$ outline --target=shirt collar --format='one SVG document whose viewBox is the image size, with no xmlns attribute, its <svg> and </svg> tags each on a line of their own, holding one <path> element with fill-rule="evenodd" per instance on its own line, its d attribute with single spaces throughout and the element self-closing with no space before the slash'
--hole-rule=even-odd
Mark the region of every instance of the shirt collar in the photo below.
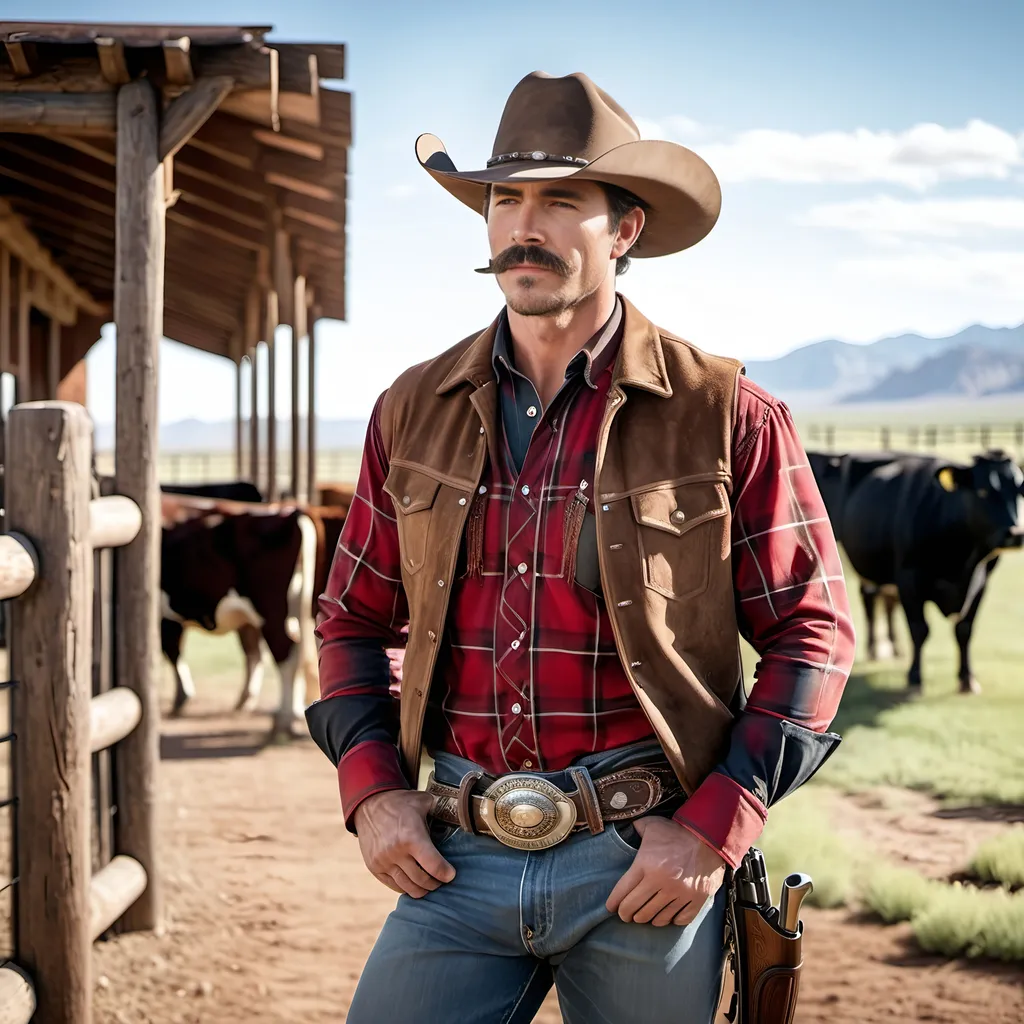
<svg viewBox="0 0 1024 1024">
<path fill-rule="evenodd" d="M 581 372 L 584 380 L 591 388 L 596 388 L 596 380 L 602 371 L 608 367 L 616 354 L 622 334 L 623 318 L 623 307 L 621 298 L 617 294 L 613 313 L 606 322 L 572 358 L 566 368 L 566 379 Z M 492 363 L 496 376 L 500 379 L 502 372 L 515 370 L 511 333 L 506 310 L 502 310 L 497 323 L 492 355 Z"/>
</svg>

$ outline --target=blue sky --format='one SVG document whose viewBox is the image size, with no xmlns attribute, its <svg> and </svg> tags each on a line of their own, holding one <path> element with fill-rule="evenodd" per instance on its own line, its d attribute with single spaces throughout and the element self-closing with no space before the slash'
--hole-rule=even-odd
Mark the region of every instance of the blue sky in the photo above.
<svg viewBox="0 0 1024 1024">
<path fill-rule="evenodd" d="M 274 25 L 272 39 L 344 41 L 349 47 L 347 88 L 354 93 L 355 138 L 350 161 L 348 323 L 322 326 L 318 401 L 321 416 L 362 418 L 399 370 L 436 352 L 489 321 L 502 303 L 494 282 L 471 272 L 487 254 L 483 222 L 432 182 L 414 162 L 413 141 L 424 130 L 439 135 L 460 168 L 483 165 L 505 98 L 520 77 L 538 68 L 558 75 L 582 69 L 629 110 L 646 136 L 674 139 L 705 155 L 722 179 L 724 199 L 720 225 L 700 246 L 670 258 L 636 261 L 620 286 L 650 317 L 703 347 L 751 359 L 769 357 L 825 336 L 861 342 L 905 331 L 945 335 L 973 322 L 1013 325 L 1024 320 L 1024 82 L 1019 46 L 1024 34 L 1024 2 L 1010 2 L 682 2 L 433 3 L 197 2 L 183 0 L 173 8 L 174 21 Z M 232 365 L 165 342 L 162 355 L 161 419 L 230 416 L 234 391 Z M 90 407 L 99 421 L 112 417 L 113 341 L 107 334 L 90 356 Z M 33 18 L 82 21 L 83 3 L 35 0 Z M 137 20 L 138 4 L 92 1 L 87 8 L 91 20 Z M 278 394 L 288 406 L 287 367 L 282 360 Z"/>
</svg>

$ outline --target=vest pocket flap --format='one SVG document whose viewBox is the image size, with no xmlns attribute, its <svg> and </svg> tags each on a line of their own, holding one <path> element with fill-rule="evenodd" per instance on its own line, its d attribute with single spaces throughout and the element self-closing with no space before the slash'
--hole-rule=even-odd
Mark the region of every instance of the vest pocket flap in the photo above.
<svg viewBox="0 0 1024 1024">
<path fill-rule="evenodd" d="M 403 514 L 409 514 L 430 508 L 433 504 L 440 485 L 438 480 L 418 470 L 404 466 L 397 466 L 392 464 L 382 489 L 393 499 L 396 510 Z"/>
<path fill-rule="evenodd" d="M 633 511 L 636 523 L 679 536 L 703 522 L 726 514 L 728 510 L 727 499 L 723 485 L 712 482 L 701 482 L 670 488 L 664 488 L 635 493 L 630 496 Z"/>
</svg>

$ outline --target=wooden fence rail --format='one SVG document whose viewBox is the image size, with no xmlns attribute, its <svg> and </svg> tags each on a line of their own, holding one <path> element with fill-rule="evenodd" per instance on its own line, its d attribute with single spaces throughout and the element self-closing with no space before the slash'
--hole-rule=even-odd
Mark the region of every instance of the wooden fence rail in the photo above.
<svg viewBox="0 0 1024 1024">
<path fill-rule="evenodd" d="M 120 495 L 92 498 L 92 425 L 85 408 L 70 403 L 40 402 L 13 407 L 6 431 L 5 486 L 7 534 L 0 538 L 0 598 L 12 599 L 9 639 L 11 679 L 17 682 L 13 707 L 16 868 L 14 918 L 17 965 L 0 966 L 0 1024 L 26 1024 L 32 1017 L 47 1024 L 92 1024 L 91 943 L 138 901 L 149 885 L 145 867 L 135 858 L 117 854 L 99 871 L 92 873 L 90 837 L 91 756 L 156 723 L 143 717 L 143 704 L 133 687 L 121 685 L 92 697 L 94 550 L 130 544 L 140 533 L 142 512 L 136 503 Z M 145 817 L 149 806 L 121 808 L 126 815 Z M 126 759 L 120 769 L 131 773 L 135 766 Z"/>
</svg>

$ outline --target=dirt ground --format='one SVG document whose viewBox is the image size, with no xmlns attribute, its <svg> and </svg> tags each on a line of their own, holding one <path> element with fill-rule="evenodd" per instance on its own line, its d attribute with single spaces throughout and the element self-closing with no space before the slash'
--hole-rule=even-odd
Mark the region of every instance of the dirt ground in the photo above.
<svg viewBox="0 0 1024 1024">
<path fill-rule="evenodd" d="M 288 747 L 262 748 L 268 717 L 232 718 L 217 710 L 223 703 L 199 698 L 183 720 L 166 723 L 162 745 L 163 875 L 167 925 L 164 934 L 132 934 L 97 943 L 95 957 L 96 1013 L 98 1024 L 336 1024 L 344 1019 L 361 966 L 395 897 L 366 874 L 355 842 L 342 828 L 333 773 L 322 754 L 307 739 Z M 915 952 L 907 926 L 885 927 L 860 920 L 846 911 L 811 911 L 806 912 L 805 969 L 798 1024 L 867 1024 L 898 1021 L 928 1021 L 943 1024 L 1020 1024 L 1024 1019 L 1024 972 L 1002 965 L 953 962 Z M 903 794 L 891 799 L 884 794 L 852 803 L 859 831 L 867 830 L 881 852 L 916 863 L 923 872 L 937 876 L 955 869 L 989 824 L 958 817 L 936 817 L 926 798 Z M 560 1021 L 553 995 L 535 1020 L 540 1024 Z"/>
</svg>

